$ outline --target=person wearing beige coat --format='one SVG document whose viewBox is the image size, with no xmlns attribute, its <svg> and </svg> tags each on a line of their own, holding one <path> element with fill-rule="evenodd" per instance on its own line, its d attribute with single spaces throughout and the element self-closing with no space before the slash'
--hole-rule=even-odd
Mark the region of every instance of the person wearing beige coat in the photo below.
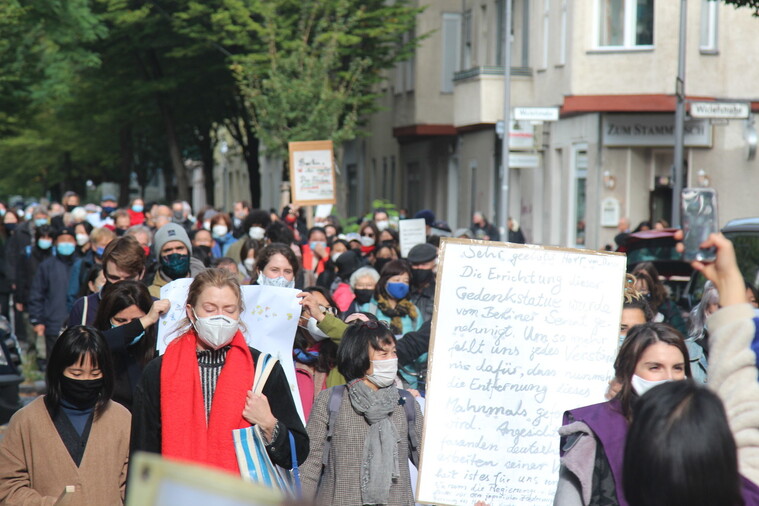
<svg viewBox="0 0 759 506">
<path fill-rule="evenodd" d="M 129 451 L 131 416 L 127 409 L 111 400 L 114 382 L 114 371 L 108 346 L 102 334 L 94 328 L 77 325 L 66 329 L 57 339 L 51 351 L 46 372 L 47 394 L 35 400 L 12 416 L 5 436 L 0 441 L 0 504 L 29 506 L 63 504 L 67 506 L 107 506 L 124 504 Z M 65 501 L 58 501 L 67 490 Z"/>
<path fill-rule="evenodd" d="M 68 484 L 75 486 L 77 490 L 71 497 L 70 505 L 123 505 L 125 490 L 129 449 L 130 413 L 120 404 L 110 401 L 98 419 L 93 421 L 81 465 L 77 467 L 60 437 L 44 403 L 44 397 L 40 397 L 15 414 L 0 445 L 0 505 L 53 505 Z"/>
</svg>

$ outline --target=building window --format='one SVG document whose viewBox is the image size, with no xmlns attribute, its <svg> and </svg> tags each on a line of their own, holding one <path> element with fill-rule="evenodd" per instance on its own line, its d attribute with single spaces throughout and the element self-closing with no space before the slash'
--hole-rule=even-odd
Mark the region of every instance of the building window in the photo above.
<svg viewBox="0 0 759 506">
<path fill-rule="evenodd" d="M 462 69 L 469 69 L 472 64 L 472 35 L 473 27 L 472 12 L 471 9 L 464 12 L 462 23 L 463 46 L 462 65 Z"/>
<path fill-rule="evenodd" d="M 441 93 L 452 93 L 454 89 L 453 84 L 453 77 L 455 72 L 460 70 L 461 56 L 461 41 L 462 17 L 460 13 L 444 13 L 442 21 L 442 60 Z"/>
<path fill-rule="evenodd" d="M 571 245 L 575 247 L 584 247 L 586 243 L 586 223 L 587 189 L 588 155 L 586 145 L 578 146 L 573 149 L 573 181 L 570 199 L 573 210 L 570 214 L 572 220 L 570 224 L 571 235 L 570 238 Z"/>
<path fill-rule="evenodd" d="M 382 183 L 381 181 L 382 188 L 382 192 L 381 199 L 388 199 L 389 191 L 388 186 L 389 182 L 388 171 L 388 161 L 387 157 L 382 157 Z"/>
<path fill-rule="evenodd" d="M 550 8 L 551 0 L 544 0 L 543 19 L 543 38 L 542 59 L 542 63 L 541 68 L 548 68 L 550 36 Z"/>
<path fill-rule="evenodd" d="M 717 41 L 718 29 L 718 8 L 719 2 L 716 0 L 702 0 L 701 5 L 700 47 L 701 52 L 716 52 L 718 49 Z"/>
<path fill-rule="evenodd" d="M 413 53 L 405 63 L 404 61 L 405 79 L 405 92 L 413 91 L 415 86 L 415 57 Z M 414 35 L 413 32 L 407 32 L 403 34 L 403 40 L 404 44 L 408 44 L 409 41 L 413 39 Z"/>
<path fill-rule="evenodd" d="M 392 202 L 395 202 L 396 172 L 396 159 L 394 155 L 391 156 L 390 173 L 390 191 L 387 198 Z"/>
<path fill-rule="evenodd" d="M 598 47 L 605 47 L 634 48 L 636 47 L 653 46 L 653 34 L 654 0 L 599 0 L 599 14 Z"/>
</svg>

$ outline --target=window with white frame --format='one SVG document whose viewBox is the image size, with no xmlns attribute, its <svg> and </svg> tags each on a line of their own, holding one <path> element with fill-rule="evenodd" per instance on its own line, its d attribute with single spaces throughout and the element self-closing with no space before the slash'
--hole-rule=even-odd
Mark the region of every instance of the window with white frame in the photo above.
<svg viewBox="0 0 759 506">
<path fill-rule="evenodd" d="M 701 0 L 701 15 L 700 38 L 699 46 L 701 51 L 708 52 L 715 52 L 718 48 L 717 42 L 718 30 L 718 8 L 719 2 L 716 0 Z"/>
<path fill-rule="evenodd" d="M 462 18 L 461 13 L 443 13 L 442 36 L 442 60 L 441 93 L 452 93 L 454 89 L 453 84 L 453 78 L 456 71 L 460 70 L 461 56 L 461 40 Z"/>
<path fill-rule="evenodd" d="M 472 35 L 473 27 L 472 10 L 465 10 L 462 24 L 463 48 L 462 68 L 466 70 L 471 68 L 472 62 Z"/>
<path fill-rule="evenodd" d="M 598 0 L 598 20 L 597 43 L 599 47 L 626 48 L 648 47 L 653 46 L 654 28 L 654 0 Z"/>
<path fill-rule="evenodd" d="M 583 144 L 579 144 L 572 147 L 572 179 L 570 199 L 570 205 L 573 210 L 569 214 L 571 220 L 569 226 L 570 234 L 569 238 L 570 245 L 576 247 L 584 247 L 586 244 L 586 224 L 588 158 L 587 145 Z"/>
</svg>

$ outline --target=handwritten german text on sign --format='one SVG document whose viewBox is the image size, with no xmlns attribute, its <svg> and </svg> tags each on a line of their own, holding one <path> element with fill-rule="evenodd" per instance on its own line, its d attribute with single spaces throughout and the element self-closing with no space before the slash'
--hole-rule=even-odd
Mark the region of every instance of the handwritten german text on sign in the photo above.
<svg viewBox="0 0 759 506">
<path fill-rule="evenodd" d="M 430 352 L 430 370 L 425 418 L 423 450 L 417 496 L 418 503 L 470 505 L 479 500 L 495 505 L 552 504 L 558 476 L 559 438 L 557 432 L 565 410 L 602 401 L 616 355 L 626 259 L 623 255 L 453 239 L 441 240 L 441 266 L 437 280 L 436 308 Z"/>
<path fill-rule="evenodd" d="M 335 183 L 333 161 L 333 146 L 331 141 L 312 141 L 310 142 L 289 142 L 290 170 L 292 197 L 292 201 L 302 205 L 335 204 Z"/>
</svg>

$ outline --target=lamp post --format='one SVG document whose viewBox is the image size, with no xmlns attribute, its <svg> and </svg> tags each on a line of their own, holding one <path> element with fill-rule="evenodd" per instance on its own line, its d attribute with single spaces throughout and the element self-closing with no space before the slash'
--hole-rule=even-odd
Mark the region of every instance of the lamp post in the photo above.
<svg viewBox="0 0 759 506">
<path fill-rule="evenodd" d="M 680 208 L 681 191 L 683 187 L 684 130 L 685 114 L 685 70 L 686 42 L 687 0 L 680 0 L 680 7 L 678 71 L 676 81 L 676 102 L 674 136 L 674 180 L 672 200 L 672 227 L 679 227 L 681 219 Z"/>
<path fill-rule="evenodd" d="M 504 62 L 504 132 L 502 138 L 502 158 L 499 216 L 502 222 L 506 237 L 508 237 L 508 211 L 509 189 L 509 151 L 510 129 L 510 99 L 511 77 L 510 73 L 511 63 L 511 32 L 512 0 L 504 0 L 504 26 L 503 30 L 504 36 L 503 46 Z"/>
</svg>

